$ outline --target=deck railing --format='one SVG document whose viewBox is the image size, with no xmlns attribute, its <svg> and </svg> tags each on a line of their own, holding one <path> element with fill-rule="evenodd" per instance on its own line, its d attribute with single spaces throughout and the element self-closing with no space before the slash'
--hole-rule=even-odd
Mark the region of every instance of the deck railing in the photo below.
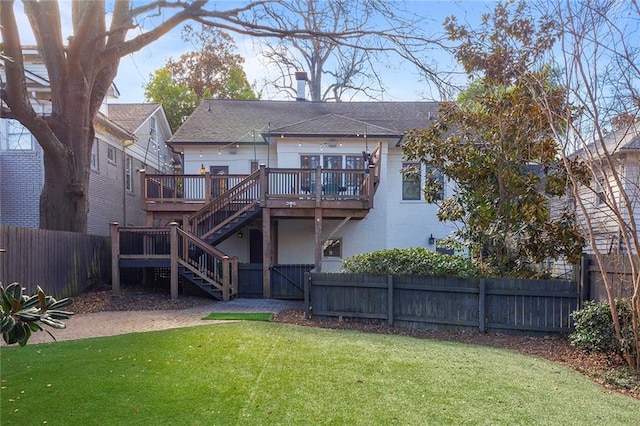
<svg viewBox="0 0 640 426">
<path fill-rule="evenodd" d="M 265 168 L 265 181 L 250 192 L 245 192 L 245 196 L 249 196 L 265 200 L 274 199 L 307 197 L 318 194 L 321 199 L 366 200 L 372 198 L 375 185 L 370 185 L 370 182 L 377 182 L 378 178 L 375 174 L 376 170 L 373 166 L 366 170 L 346 169 L 321 169 Z M 209 203 L 255 174 L 249 175 L 167 175 L 148 174 L 144 178 L 144 194 L 146 203 L 176 203 Z"/>
<path fill-rule="evenodd" d="M 178 265 L 181 265 L 199 276 L 221 292 L 222 300 L 227 300 L 237 294 L 237 258 L 228 256 L 195 236 L 179 228 L 177 224 L 167 227 L 158 228 L 140 227 L 121 227 L 116 222 L 111 227 L 112 249 L 112 279 L 113 293 L 118 296 L 120 292 L 119 271 L 120 266 L 143 266 L 147 264 L 157 267 L 163 260 L 171 269 L 171 298 L 178 298 Z"/>
</svg>

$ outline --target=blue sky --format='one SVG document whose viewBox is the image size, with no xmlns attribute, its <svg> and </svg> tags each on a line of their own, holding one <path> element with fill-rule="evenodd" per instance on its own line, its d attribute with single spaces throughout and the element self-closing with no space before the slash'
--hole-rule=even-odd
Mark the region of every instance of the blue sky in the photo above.
<svg viewBox="0 0 640 426">
<path fill-rule="evenodd" d="M 122 59 L 115 82 L 121 95 L 117 102 L 144 102 L 144 85 L 154 71 L 163 66 L 169 57 L 176 59 L 189 48 L 180 38 L 180 31 L 178 27 L 157 41 L 137 52 Z M 424 23 L 430 33 L 442 32 L 442 23 L 447 16 L 456 15 L 461 22 L 477 22 L 481 14 L 493 7 L 496 1 L 470 0 L 423 0 L 404 2 L 408 9 L 425 18 Z M 425 85 L 419 74 L 411 64 L 399 62 L 392 57 L 388 64 L 382 64 L 379 70 L 387 90 L 384 95 L 384 100 L 393 101 L 403 101 L 429 99 L 436 99 L 437 94 L 425 93 Z M 268 71 L 260 60 L 254 43 L 249 37 L 234 35 L 238 46 L 238 51 L 245 59 L 245 71 L 250 82 L 260 83 Z M 34 42 L 26 17 L 20 15 L 21 3 L 16 1 L 22 44 L 33 44 Z M 456 65 L 449 57 L 434 50 L 434 60 L 438 62 L 440 68 L 452 68 Z M 70 0 L 60 0 L 63 25 L 69 28 Z M 275 98 L 267 92 L 263 92 L 263 99 Z M 63 34 L 68 35 L 71 31 L 67 29 Z M 222 4 L 231 2 L 217 2 Z"/>
<path fill-rule="evenodd" d="M 138 52 L 122 59 L 118 75 L 115 82 L 121 94 L 119 102 L 142 102 L 144 98 L 144 91 L 142 87 L 148 80 L 150 74 L 163 65 L 170 56 L 176 59 L 189 48 L 180 38 L 180 32 L 177 28 L 169 34 Z M 481 14 L 489 10 L 495 5 L 495 1 L 473 0 L 424 0 L 404 2 L 406 6 L 418 15 L 425 17 L 424 23 L 430 27 L 430 32 L 442 32 L 442 23 L 447 16 L 456 15 L 461 22 L 477 22 Z M 382 64 L 379 70 L 387 89 L 384 95 L 384 101 L 436 100 L 437 94 L 429 92 L 413 64 L 401 63 L 392 57 L 389 64 Z M 238 51 L 245 59 L 245 71 L 249 81 L 261 87 L 260 83 L 268 72 L 260 58 L 252 40 L 247 36 L 234 35 L 238 46 Z M 455 68 L 455 63 L 449 56 L 434 51 L 434 58 L 441 68 Z M 278 99 L 267 92 L 263 92 L 263 99 Z"/>
</svg>

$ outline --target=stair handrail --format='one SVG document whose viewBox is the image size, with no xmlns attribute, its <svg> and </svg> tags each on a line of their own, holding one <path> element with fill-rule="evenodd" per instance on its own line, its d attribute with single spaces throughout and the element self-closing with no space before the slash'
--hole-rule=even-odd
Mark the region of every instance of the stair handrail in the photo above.
<svg viewBox="0 0 640 426">
<path fill-rule="evenodd" d="M 198 275 L 222 292 L 222 298 L 225 302 L 237 294 L 238 290 L 237 284 L 238 270 L 238 266 L 237 258 L 229 256 L 209 244 L 195 235 L 183 229 L 177 228 L 178 238 L 182 240 L 179 244 L 178 257 L 179 263 Z M 193 258 L 192 257 L 190 251 L 190 244 L 198 248 L 202 252 Z M 202 256 L 206 256 L 203 262 Z"/>
<path fill-rule="evenodd" d="M 260 168 L 246 177 L 234 186 L 221 194 L 212 200 L 196 212 L 188 216 L 188 228 L 196 235 L 200 236 L 197 231 L 199 224 L 233 202 L 241 201 L 239 204 L 249 205 L 260 199 Z M 257 186 L 256 197 L 246 198 L 241 197 L 246 194 L 251 190 Z M 209 232 L 212 226 L 206 231 Z"/>
<path fill-rule="evenodd" d="M 221 222 L 217 224 L 208 231 L 201 235 L 200 238 L 204 239 L 208 237 L 216 232 L 228 224 L 232 222 L 232 221 L 246 212 L 253 209 L 257 205 L 260 203 L 260 200 L 254 200 L 251 204 L 246 204 L 243 208 L 227 218 Z"/>
</svg>

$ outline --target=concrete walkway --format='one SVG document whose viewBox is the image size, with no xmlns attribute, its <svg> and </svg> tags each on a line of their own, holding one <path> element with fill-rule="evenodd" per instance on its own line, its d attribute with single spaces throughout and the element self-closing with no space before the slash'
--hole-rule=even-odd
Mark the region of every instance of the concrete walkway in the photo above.
<svg viewBox="0 0 640 426">
<path fill-rule="evenodd" d="M 269 312 L 276 313 L 282 310 L 303 308 L 303 301 L 288 301 L 269 299 L 235 299 L 228 302 L 213 302 L 209 305 L 204 305 L 182 310 L 136 311 L 114 311 L 85 314 L 77 314 L 65 321 L 67 328 L 58 330 L 43 326 L 54 335 L 57 341 L 74 340 L 79 339 L 168 329 L 191 326 L 211 324 L 215 321 L 201 319 L 212 312 L 229 312 L 233 313 L 246 312 Z M 46 332 L 36 332 L 31 337 L 28 344 L 33 344 L 54 341 Z M 5 342 L 0 339 L 0 346 L 4 346 Z"/>
</svg>

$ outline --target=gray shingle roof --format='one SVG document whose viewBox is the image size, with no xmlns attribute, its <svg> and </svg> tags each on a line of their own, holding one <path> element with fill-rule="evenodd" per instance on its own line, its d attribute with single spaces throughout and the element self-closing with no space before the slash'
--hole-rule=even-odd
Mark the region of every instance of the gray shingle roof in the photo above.
<svg viewBox="0 0 640 426">
<path fill-rule="evenodd" d="M 152 103 L 137 103 L 133 104 L 108 104 L 108 118 L 121 126 L 131 132 L 135 132 L 145 120 L 149 118 L 158 108 L 160 104 Z"/>
<path fill-rule="evenodd" d="M 427 127 L 437 113 L 439 104 L 435 102 L 342 102 L 336 103 L 301 101 L 292 101 L 204 100 L 194 112 L 175 133 L 170 142 L 178 144 L 200 143 L 227 144 L 233 142 L 252 142 L 255 134 L 256 140 L 261 140 L 262 134 L 275 133 L 279 134 L 348 136 L 365 133 L 382 136 L 397 136 L 408 130 Z"/>
</svg>

